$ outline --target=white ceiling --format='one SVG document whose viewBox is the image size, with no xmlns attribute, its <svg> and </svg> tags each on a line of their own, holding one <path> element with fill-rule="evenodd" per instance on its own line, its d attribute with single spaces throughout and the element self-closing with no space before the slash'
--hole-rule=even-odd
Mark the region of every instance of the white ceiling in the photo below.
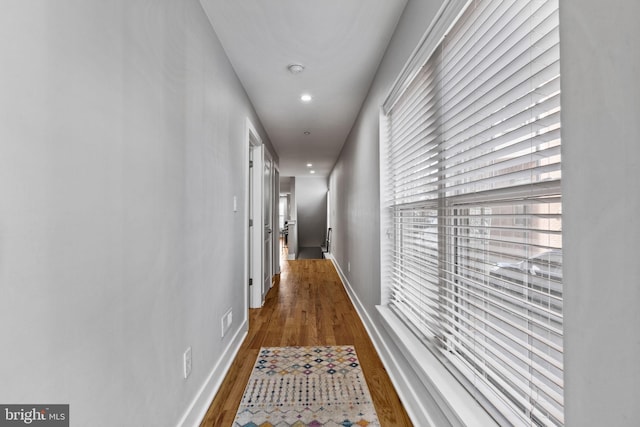
<svg viewBox="0 0 640 427">
<path fill-rule="evenodd" d="M 200 0 L 272 143 L 278 152 L 281 176 L 310 176 L 310 169 L 314 169 L 317 176 L 328 176 L 349 133 L 407 0 Z M 305 72 L 295 75 L 288 72 L 287 66 L 294 63 L 305 65 Z M 300 101 L 301 93 L 310 93 L 313 97 L 312 102 L 305 104 Z M 307 163 L 313 163 L 313 168 L 306 167 Z"/>
</svg>

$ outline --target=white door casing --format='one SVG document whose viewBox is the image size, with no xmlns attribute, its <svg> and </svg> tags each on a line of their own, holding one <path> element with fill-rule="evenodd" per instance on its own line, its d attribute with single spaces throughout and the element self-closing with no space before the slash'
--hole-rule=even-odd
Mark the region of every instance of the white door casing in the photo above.
<svg viewBox="0 0 640 427">
<path fill-rule="evenodd" d="M 263 146 L 259 135 L 249 120 L 247 118 L 247 133 L 248 157 L 247 161 L 248 171 L 247 202 L 247 216 L 246 225 L 248 232 L 248 244 L 246 255 L 247 276 L 245 284 L 248 290 L 248 307 L 253 308 L 258 308 L 262 306 L 262 294 L 261 289 L 263 264 L 263 247 L 262 206 L 263 191 L 262 178 L 262 168 Z"/>
<path fill-rule="evenodd" d="M 272 284 L 272 267 L 273 245 L 272 243 L 273 235 L 273 162 L 269 152 L 263 149 L 263 203 L 263 218 L 264 222 L 263 245 L 263 269 L 262 292 L 262 301 L 266 295 Z"/>
</svg>

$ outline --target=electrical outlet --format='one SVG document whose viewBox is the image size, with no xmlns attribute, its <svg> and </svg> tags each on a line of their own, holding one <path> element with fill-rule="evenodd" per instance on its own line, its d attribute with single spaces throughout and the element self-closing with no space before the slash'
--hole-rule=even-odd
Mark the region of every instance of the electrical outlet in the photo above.
<svg viewBox="0 0 640 427">
<path fill-rule="evenodd" d="M 350 262 L 347 263 L 347 269 L 349 273 L 351 269 Z"/>
<path fill-rule="evenodd" d="M 183 356 L 183 362 L 184 378 L 186 379 L 190 375 L 192 368 L 192 348 L 188 347 Z"/>
<path fill-rule="evenodd" d="M 223 316 L 221 319 L 221 335 L 223 338 L 230 328 L 232 323 L 232 309 L 230 308 Z"/>
</svg>

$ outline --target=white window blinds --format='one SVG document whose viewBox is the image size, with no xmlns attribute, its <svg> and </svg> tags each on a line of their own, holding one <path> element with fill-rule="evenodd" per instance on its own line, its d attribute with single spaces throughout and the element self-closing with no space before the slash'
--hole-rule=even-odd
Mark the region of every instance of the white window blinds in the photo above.
<svg viewBox="0 0 640 427">
<path fill-rule="evenodd" d="M 417 335 L 434 344 L 456 374 L 499 421 L 519 425 L 564 425 L 563 417 L 561 174 L 558 0 L 473 0 L 432 54 L 405 81 L 401 80 L 383 107 L 383 145 L 381 158 L 384 218 L 389 218 L 386 236 L 391 244 L 382 252 L 390 286 L 388 303 Z"/>
</svg>

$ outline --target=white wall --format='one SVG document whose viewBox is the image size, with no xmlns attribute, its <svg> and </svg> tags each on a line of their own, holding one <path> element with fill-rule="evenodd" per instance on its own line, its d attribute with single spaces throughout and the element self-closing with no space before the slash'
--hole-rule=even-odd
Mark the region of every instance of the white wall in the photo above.
<svg viewBox="0 0 640 427">
<path fill-rule="evenodd" d="M 640 269 L 638 245 L 640 241 L 640 177 L 640 84 L 640 54 L 638 49 L 640 4 L 631 0 L 608 2 L 593 0 L 560 0 L 563 152 L 565 323 L 565 375 L 566 425 L 572 427 L 620 426 L 638 426 L 638 404 L 640 400 Z"/>
<path fill-rule="evenodd" d="M 323 177 L 296 177 L 296 195 L 298 231 L 298 245 L 301 247 L 318 247 L 322 245 L 326 239 L 327 213 L 327 178 Z"/>
<path fill-rule="evenodd" d="M 563 139 L 565 326 L 565 374 L 566 426 L 573 427 L 610 425 L 629 426 L 637 424 L 637 405 L 640 395 L 640 265 L 637 261 L 640 226 L 636 217 L 640 209 L 639 173 L 640 169 L 640 87 L 637 83 L 640 67 L 637 43 L 640 38 L 640 28 L 635 21 L 640 12 L 640 5 L 630 0 L 610 3 L 593 0 L 561 0 L 561 19 Z M 380 300 L 379 260 L 379 107 L 398 74 L 432 19 L 442 1 L 410 0 L 381 64 L 366 101 L 330 177 L 334 258 L 383 354 L 394 360 L 394 365 L 387 367 L 392 376 L 402 380 L 397 383 L 408 410 L 417 418 L 426 407 L 435 416 L 433 407 L 429 409 L 428 389 L 422 385 L 381 325 L 375 306 Z"/>
<path fill-rule="evenodd" d="M 175 426 L 216 369 L 228 362 L 230 341 L 245 328 L 244 252 L 247 240 L 241 237 L 245 222 L 245 123 L 247 116 L 259 127 L 256 116 L 197 0 L 58 0 L 4 0 L 0 20 L 0 403 L 70 403 L 72 426 Z M 182 378 L 182 354 L 189 345 L 193 350 L 193 371 L 187 381 Z M 229 308 L 233 309 L 233 327 L 223 340 L 220 336 L 220 317 Z M 238 212 L 232 212 L 232 196 L 238 196 Z"/>
</svg>

